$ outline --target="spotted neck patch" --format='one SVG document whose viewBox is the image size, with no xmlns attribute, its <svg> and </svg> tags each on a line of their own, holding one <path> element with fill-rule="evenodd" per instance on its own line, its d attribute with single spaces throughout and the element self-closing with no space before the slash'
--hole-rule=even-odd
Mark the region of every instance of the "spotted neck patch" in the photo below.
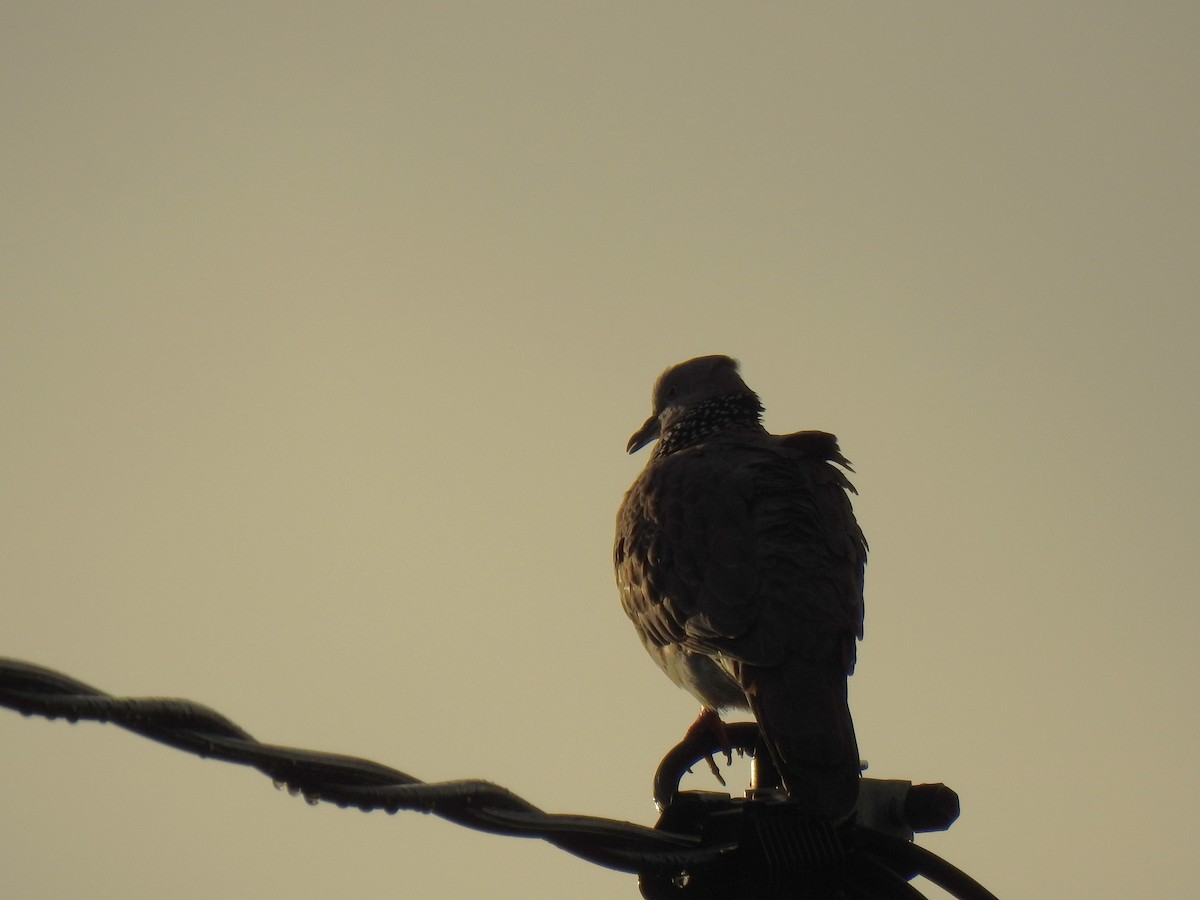
<svg viewBox="0 0 1200 900">
<path fill-rule="evenodd" d="M 737 393 L 715 397 L 692 406 L 678 414 L 664 428 L 653 454 L 655 458 L 666 456 L 697 444 L 717 433 L 734 428 L 758 425 L 763 407 L 754 393 Z"/>
</svg>

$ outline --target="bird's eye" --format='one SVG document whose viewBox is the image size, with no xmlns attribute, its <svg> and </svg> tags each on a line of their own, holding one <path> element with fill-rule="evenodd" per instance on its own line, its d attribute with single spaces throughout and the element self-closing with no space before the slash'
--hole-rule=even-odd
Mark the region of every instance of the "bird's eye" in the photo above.
<svg viewBox="0 0 1200 900">
<path fill-rule="evenodd" d="M 677 396 L 678 392 L 678 386 L 674 385 L 668 387 L 665 393 L 665 399 L 669 401 L 673 399 Z"/>
</svg>

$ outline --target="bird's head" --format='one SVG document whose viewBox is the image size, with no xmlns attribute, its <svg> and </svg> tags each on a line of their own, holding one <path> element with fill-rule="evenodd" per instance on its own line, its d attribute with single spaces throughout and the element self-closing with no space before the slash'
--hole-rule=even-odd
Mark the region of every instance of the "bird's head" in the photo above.
<svg viewBox="0 0 1200 900">
<path fill-rule="evenodd" d="M 752 397 L 756 410 L 758 399 L 740 377 L 736 360 L 724 355 L 710 355 L 691 359 L 668 368 L 657 380 L 653 392 L 653 412 L 640 429 L 628 441 L 627 452 L 632 454 L 666 432 L 690 410 L 717 399 L 738 396 Z"/>
</svg>

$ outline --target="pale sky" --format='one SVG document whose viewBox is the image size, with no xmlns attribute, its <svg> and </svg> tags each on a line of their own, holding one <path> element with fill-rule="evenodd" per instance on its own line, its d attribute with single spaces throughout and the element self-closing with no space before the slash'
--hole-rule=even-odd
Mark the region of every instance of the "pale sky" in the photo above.
<svg viewBox="0 0 1200 900">
<path fill-rule="evenodd" d="M 775 431 L 833 430 L 857 468 L 857 513 L 870 541 L 866 635 L 850 694 L 861 749 L 876 777 L 946 782 L 961 794 L 963 815 L 950 831 L 919 840 L 1005 898 L 1195 896 L 1197 692 L 1195 556 L 1200 239 L 1200 6 L 1176 3 L 61 3 L 38 0 L 0 9 L 3 264 L 0 268 L 0 586 L 4 612 L 0 653 L 58 669 L 120 695 L 184 696 L 217 708 L 263 741 L 365 756 L 428 779 L 490 778 L 546 809 L 654 823 L 649 777 L 697 710 L 649 661 L 620 609 L 609 565 L 615 507 L 647 456 L 626 457 L 624 442 L 649 412 L 651 382 L 665 366 L 707 352 L 737 356 Z M 482 835 L 421 814 L 363 814 L 291 799 L 254 771 L 191 757 L 106 725 L 49 723 L 0 710 L 0 867 L 7 897 L 636 898 L 636 883 L 537 842 Z"/>
</svg>

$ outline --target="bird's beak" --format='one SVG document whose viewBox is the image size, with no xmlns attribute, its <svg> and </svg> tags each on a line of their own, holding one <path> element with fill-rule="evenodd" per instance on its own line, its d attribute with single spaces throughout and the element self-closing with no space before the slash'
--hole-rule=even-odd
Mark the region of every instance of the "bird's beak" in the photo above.
<svg viewBox="0 0 1200 900">
<path fill-rule="evenodd" d="M 633 454 L 660 436 L 660 422 L 657 414 L 651 416 L 644 424 L 629 440 L 626 453 Z"/>
</svg>

